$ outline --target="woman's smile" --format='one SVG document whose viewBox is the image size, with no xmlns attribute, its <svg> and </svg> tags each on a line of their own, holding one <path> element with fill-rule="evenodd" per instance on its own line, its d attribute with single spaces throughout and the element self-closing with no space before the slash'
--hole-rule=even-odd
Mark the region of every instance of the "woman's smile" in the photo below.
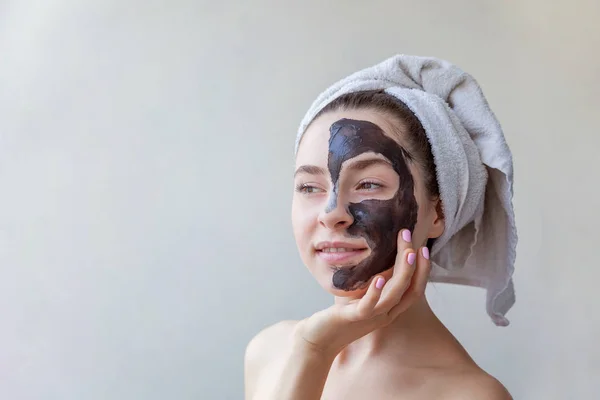
<svg viewBox="0 0 600 400">
<path fill-rule="evenodd" d="M 317 250 L 317 255 L 328 264 L 339 266 L 340 263 L 351 265 L 354 265 L 358 263 L 368 255 L 368 248 L 359 249 L 355 249 L 339 247 L 335 248 L 329 247 L 322 250 Z"/>
</svg>

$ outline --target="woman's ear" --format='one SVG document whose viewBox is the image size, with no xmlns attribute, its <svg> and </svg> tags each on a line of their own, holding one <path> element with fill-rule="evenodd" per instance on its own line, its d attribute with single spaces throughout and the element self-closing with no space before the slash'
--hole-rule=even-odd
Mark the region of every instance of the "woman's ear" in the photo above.
<svg viewBox="0 0 600 400">
<path fill-rule="evenodd" d="M 439 238 L 443 233 L 445 229 L 445 221 L 443 207 L 442 203 L 439 197 L 435 200 L 433 216 L 433 221 L 430 228 L 428 235 L 429 238 Z"/>
</svg>

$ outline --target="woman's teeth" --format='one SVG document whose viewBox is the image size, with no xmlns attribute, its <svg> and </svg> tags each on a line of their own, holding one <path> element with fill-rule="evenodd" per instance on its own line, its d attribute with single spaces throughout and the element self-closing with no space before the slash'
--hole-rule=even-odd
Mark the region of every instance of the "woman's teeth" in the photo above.
<svg viewBox="0 0 600 400">
<path fill-rule="evenodd" d="M 360 250 L 360 249 L 341 248 L 325 248 L 321 250 L 324 252 L 330 253 L 337 252 L 348 252 Z"/>
</svg>

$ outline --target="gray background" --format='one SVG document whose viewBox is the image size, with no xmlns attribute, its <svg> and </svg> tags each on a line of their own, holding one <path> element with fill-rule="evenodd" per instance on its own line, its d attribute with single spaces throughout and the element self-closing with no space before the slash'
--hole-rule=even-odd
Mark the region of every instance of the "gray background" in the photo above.
<svg viewBox="0 0 600 400">
<path fill-rule="evenodd" d="M 0 2 L 0 385 L 2 399 L 238 399 L 243 397 L 243 351 L 248 340 L 263 327 L 281 319 L 302 318 L 331 303 L 301 264 L 290 231 L 294 130 L 307 107 L 320 91 L 339 78 L 397 53 L 437 56 L 451 60 L 478 78 L 503 126 L 514 153 L 516 173 L 515 204 L 521 240 L 515 274 L 518 302 L 509 314 L 510 328 L 495 328 L 485 313 L 483 290 L 435 284 L 427 292 L 437 313 L 483 367 L 500 379 L 518 399 L 592 398 L 600 389 L 598 286 L 597 230 L 599 218 L 598 129 L 600 54 L 599 1 L 584 1 L 341 1 L 43 1 Z"/>
</svg>

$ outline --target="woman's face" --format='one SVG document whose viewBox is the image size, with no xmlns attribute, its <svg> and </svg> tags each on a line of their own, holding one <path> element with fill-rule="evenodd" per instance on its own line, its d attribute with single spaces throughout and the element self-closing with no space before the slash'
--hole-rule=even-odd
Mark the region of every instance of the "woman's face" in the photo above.
<svg viewBox="0 0 600 400">
<path fill-rule="evenodd" d="M 398 234 L 403 228 L 412 231 L 412 240 L 415 248 L 424 245 L 429 237 L 438 237 L 443 232 L 443 221 L 436 212 L 436 202 L 431 200 L 423 185 L 422 174 L 418 167 L 407 160 L 403 139 L 393 132 L 391 119 L 370 110 L 328 112 L 313 122 L 303 136 L 296 158 L 295 187 L 292 209 L 292 220 L 295 238 L 303 261 L 321 285 L 336 296 L 359 297 L 363 295 L 370 279 L 378 273 L 389 279 L 396 255 Z"/>
</svg>

